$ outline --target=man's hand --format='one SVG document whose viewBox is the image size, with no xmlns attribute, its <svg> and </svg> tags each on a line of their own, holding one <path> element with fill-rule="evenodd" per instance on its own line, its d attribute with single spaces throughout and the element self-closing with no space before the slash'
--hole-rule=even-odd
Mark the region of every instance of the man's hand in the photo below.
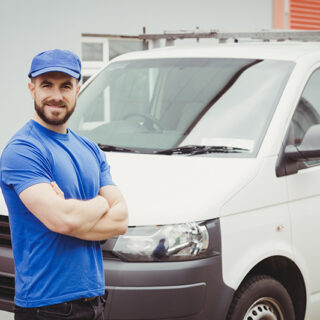
<svg viewBox="0 0 320 320">
<path fill-rule="evenodd" d="M 59 187 L 55 181 L 50 183 L 52 184 L 51 185 L 53 189 L 59 197 L 64 199 L 64 194 L 63 192 Z"/>
<path fill-rule="evenodd" d="M 108 202 L 110 206 L 109 210 L 92 228 L 89 232 L 76 234 L 74 236 L 82 239 L 99 241 L 108 239 L 112 237 L 124 234 L 126 232 L 128 225 L 128 209 L 125 201 L 120 191 L 117 186 L 111 185 L 100 188 L 99 195 L 105 198 Z"/>
</svg>

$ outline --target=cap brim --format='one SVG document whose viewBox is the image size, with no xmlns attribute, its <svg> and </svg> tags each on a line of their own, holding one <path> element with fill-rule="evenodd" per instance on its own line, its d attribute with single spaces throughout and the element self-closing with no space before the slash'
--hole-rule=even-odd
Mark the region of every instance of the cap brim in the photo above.
<svg viewBox="0 0 320 320">
<path fill-rule="evenodd" d="M 59 67 L 48 67 L 28 74 L 29 78 L 31 78 L 36 77 L 45 73 L 52 72 L 60 72 L 65 73 L 78 80 L 80 80 L 81 76 L 79 73 L 75 72 L 74 71 L 67 68 Z"/>
</svg>

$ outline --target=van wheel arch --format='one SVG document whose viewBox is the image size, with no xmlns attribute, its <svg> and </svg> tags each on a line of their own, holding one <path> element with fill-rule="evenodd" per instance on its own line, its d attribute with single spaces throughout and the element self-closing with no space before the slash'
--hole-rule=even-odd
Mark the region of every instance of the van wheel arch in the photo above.
<svg viewBox="0 0 320 320">
<path fill-rule="evenodd" d="M 281 283 L 270 276 L 262 275 L 253 275 L 245 280 L 235 294 L 227 318 L 229 320 L 257 320 L 266 319 L 289 320 L 295 320 L 295 310 L 290 295 Z"/>
<path fill-rule="evenodd" d="M 286 257 L 280 256 L 274 256 L 266 259 L 257 264 L 247 275 L 244 279 L 239 286 L 238 290 L 235 292 L 234 297 L 236 296 L 237 292 L 246 281 L 250 278 L 261 275 L 269 276 L 278 281 L 286 289 L 289 294 L 293 304 L 296 316 L 296 320 L 304 320 L 306 308 L 306 289 L 303 277 L 301 272 L 295 263 L 291 260 Z M 232 306 L 231 304 L 230 310 Z"/>
</svg>

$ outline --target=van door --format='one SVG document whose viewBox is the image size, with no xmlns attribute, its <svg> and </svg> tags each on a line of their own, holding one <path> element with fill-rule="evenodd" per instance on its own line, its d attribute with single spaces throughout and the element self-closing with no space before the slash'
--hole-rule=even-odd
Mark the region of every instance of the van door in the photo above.
<svg viewBox="0 0 320 320">
<path fill-rule="evenodd" d="M 289 204 L 289 208 L 292 220 L 292 236 L 293 246 L 296 255 L 303 267 L 305 273 L 305 279 L 309 292 L 309 308 L 310 313 L 308 319 L 319 319 L 320 309 L 320 161 L 309 161 L 299 164 L 299 168 L 298 173 L 286 176 L 288 188 Z M 299 145 L 309 127 L 320 122 L 320 69 L 317 69 L 310 77 L 303 92 L 290 124 L 290 131 L 288 144 Z"/>
</svg>

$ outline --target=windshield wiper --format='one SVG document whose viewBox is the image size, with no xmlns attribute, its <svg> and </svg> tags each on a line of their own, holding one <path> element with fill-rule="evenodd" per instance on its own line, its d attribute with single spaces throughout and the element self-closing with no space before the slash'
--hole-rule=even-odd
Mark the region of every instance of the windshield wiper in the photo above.
<svg viewBox="0 0 320 320">
<path fill-rule="evenodd" d="M 123 152 L 138 153 L 138 151 L 132 149 L 116 146 L 112 145 L 102 144 L 98 143 L 98 147 L 99 146 L 101 150 L 106 151 Z"/>
<path fill-rule="evenodd" d="M 159 151 L 155 151 L 154 153 L 159 154 L 169 155 L 176 154 L 183 154 L 194 155 L 212 153 L 235 153 L 248 152 L 251 150 L 247 149 L 238 147 L 226 146 L 214 146 L 194 145 L 184 145 L 186 146 L 177 147 L 169 149 Z"/>
</svg>

